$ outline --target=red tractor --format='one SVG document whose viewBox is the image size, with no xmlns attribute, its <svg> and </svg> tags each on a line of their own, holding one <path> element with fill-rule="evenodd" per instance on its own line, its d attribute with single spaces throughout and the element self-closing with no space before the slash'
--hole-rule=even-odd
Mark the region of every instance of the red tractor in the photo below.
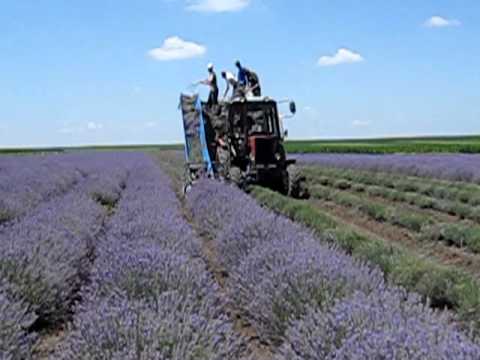
<svg viewBox="0 0 480 360">
<path fill-rule="evenodd" d="M 239 187 L 244 188 L 251 184 L 264 186 L 296 198 L 305 198 L 309 196 L 305 183 L 305 177 L 300 174 L 295 164 L 296 160 L 287 158 L 284 143 L 285 134 L 277 107 L 277 102 L 267 97 L 263 98 L 238 98 L 209 108 L 206 103 L 201 103 L 197 95 L 193 96 L 182 96 L 181 101 L 185 128 L 186 142 L 187 176 L 187 188 L 198 176 L 199 172 L 206 172 L 215 177 L 222 177 L 236 183 Z M 296 112 L 295 102 L 289 102 L 289 107 L 292 117 Z M 195 153 L 200 154 L 195 160 Z"/>
</svg>

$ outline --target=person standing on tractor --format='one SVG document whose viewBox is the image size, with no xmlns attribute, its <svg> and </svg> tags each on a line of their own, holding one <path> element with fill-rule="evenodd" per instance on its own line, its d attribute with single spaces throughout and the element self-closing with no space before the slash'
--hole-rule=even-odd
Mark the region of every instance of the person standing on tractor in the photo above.
<svg viewBox="0 0 480 360">
<path fill-rule="evenodd" d="M 240 61 L 237 60 L 235 64 L 238 70 L 237 81 L 239 86 L 244 87 L 246 87 L 247 83 L 247 78 L 246 69 L 241 65 Z"/>
<path fill-rule="evenodd" d="M 214 66 L 211 62 L 209 65 L 208 63 L 208 71 L 209 75 L 207 79 L 202 81 L 200 81 L 200 84 L 206 85 L 210 87 L 210 91 L 207 103 L 208 107 L 211 108 L 214 106 L 218 105 L 219 88 L 218 87 L 216 74 L 214 70 Z"/>
<path fill-rule="evenodd" d="M 224 99 L 227 99 L 228 94 L 230 90 L 231 89 L 232 89 L 232 93 L 231 98 L 232 99 L 239 95 L 238 94 L 239 87 L 239 83 L 236 78 L 231 72 L 227 71 L 223 71 L 222 74 L 222 78 L 224 78 L 226 82 L 226 89 L 224 95 Z"/>
<path fill-rule="evenodd" d="M 249 69 L 245 69 L 246 77 L 247 77 L 248 85 L 246 92 L 248 95 L 250 92 L 253 96 L 257 97 L 261 97 L 261 88 L 259 78 L 257 74 L 253 71 Z"/>
</svg>

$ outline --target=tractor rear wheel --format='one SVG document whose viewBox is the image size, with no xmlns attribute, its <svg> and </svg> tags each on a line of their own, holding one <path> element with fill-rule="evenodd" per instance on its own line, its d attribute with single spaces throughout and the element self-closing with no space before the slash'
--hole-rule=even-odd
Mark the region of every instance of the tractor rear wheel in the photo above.
<svg viewBox="0 0 480 360">
<path fill-rule="evenodd" d="M 290 195 L 289 194 L 290 180 L 289 172 L 287 171 L 283 171 L 282 174 L 280 181 L 278 183 L 278 191 L 282 194 L 286 196 Z"/>
</svg>

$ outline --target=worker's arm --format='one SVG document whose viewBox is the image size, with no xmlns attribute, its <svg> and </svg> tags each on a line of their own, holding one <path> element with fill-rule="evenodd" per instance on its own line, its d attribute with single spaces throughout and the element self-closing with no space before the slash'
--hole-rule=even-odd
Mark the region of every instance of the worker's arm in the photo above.
<svg viewBox="0 0 480 360">
<path fill-rule="evenodd" d="M 256 86 L 250 87 L 248 88 L 246 92 L 253 91 L 259 87 L 259 84 L 254 85 Z"/>
<path fill-rule="evenodd" d="M 195 86 L 193 87 L 203 84 L 203 80 L 201 80 L 199 81 L 194 82 L 190 85 L 193 86 Z"/>
</svg>

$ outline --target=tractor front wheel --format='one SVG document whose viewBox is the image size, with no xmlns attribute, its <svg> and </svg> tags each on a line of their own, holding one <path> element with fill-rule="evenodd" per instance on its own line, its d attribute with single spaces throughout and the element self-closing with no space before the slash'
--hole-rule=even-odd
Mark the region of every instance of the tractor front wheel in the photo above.
<svg viewBox="0 0 480 360">
<path fill-rule="evenodd" d="M 231 167 L 229 171 L 229 177 L 230 181 L 237 185 L 238 187 L 242 188 L 243 186 L 243 179 L 242 172 L 240 168 L 233 166 L 235 167 Z"/>
<path fill-rule="evenodd" d="M 306 181 L 306 177 L 303 175 L 298 167 L 294 165 L 290 165 L 287 169 L 288 175 L 288 196 L 299 199 L 308 199 L 310 196 L 307 186 Z"/>
</svg>

